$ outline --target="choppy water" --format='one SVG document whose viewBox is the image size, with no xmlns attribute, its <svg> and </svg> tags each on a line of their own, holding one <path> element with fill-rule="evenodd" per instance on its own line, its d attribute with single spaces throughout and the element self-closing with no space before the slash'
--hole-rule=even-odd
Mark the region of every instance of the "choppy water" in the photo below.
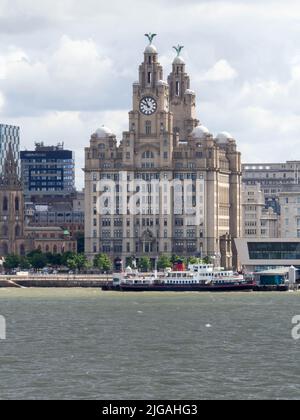
<svg viewBox="0 0 300 420">
<path fill-rule="evenodd" d="M 122 294 L 83 289 L 60 290 L 56 289 L 0 289 L 0 314 L 7 318 L 7 341 L 0 341 L 0 399 L 140 399 L 287 398 L 293 399 L 300 398 L 300 343 L 291 338 L 291 318 L 296 314 L 300 314 L 300 293 L 224 294 Z"/>
</svg>

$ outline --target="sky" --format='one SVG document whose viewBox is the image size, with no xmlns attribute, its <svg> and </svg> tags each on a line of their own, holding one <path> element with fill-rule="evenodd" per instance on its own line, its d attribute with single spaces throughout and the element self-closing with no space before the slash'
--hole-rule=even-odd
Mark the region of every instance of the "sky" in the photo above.
<svg viewBox="0 0 300 420">
<path fill-rule="evenodd" d="M 32 149 L 36 141 L 52 144 L 64 142 L 66 148 L 74 149 L 76 157 L 76 182 L 79 189 L 84 186 L 84 147 L 88 147 L 91 134 L 104 124 L 112 129 L 120 139 L 123 131 L 128 130 L 128 114 L 132 105 L 132 83 L 138 79 L 138 67 L 143 59 L 143 52 L 147 42 L 144 34 L 151 31 L 158 34 L 155 43 L 159 53 L 159 61 L 164 67 L 164 80 L 168 76 L 175 53 L 171 46 L 180 44 L 185 46 L 182 55 L 186 62 L 192 88 L 197 93 L 198 119 L 215 135 L 222 131 L 230 132 L 237 141 L 244 163 L 271 162 L 300 159 L 300 0 L 294 0 L 148 0 L 0 0 L 0 122 L 21 126 L 21 149 Z"/>
</svg>

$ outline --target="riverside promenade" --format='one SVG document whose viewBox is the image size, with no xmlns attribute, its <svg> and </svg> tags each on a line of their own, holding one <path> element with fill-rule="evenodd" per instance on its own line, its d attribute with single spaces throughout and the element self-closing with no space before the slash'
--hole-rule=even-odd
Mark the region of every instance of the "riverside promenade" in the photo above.
<svg viewBox="0 0 300 420">
<path fill-rule="evenodd" d="M 108 283 L 112 282 L 112 276 L 108 275 L 37 275 L 33 275 L 31 274 L 26 276 L 0 275 L 0 288 L 9 288 L 7 287 L 18 288 L 28 287 L 31 288 L 33 287 L 40 288 L 100 288 Z"/>
</svg>

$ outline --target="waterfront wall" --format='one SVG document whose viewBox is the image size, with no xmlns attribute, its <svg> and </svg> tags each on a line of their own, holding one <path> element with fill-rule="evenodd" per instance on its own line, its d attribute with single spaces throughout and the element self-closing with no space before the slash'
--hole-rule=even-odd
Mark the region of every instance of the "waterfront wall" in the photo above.
<svg viewBox="0 0 300 420">
<path fill-rule="evenodd" d="M 100 288 L 108 283 L 112 282 L 112 276 L 82 276 L 32 276 L 28 277 L 6 276 L 0 276 L 0 288 L 6 288 L 10 287 L 15 288 L 22 287 L 26 287 L 33 288 L 31 287 L 42 288 Z"/>
</svg>

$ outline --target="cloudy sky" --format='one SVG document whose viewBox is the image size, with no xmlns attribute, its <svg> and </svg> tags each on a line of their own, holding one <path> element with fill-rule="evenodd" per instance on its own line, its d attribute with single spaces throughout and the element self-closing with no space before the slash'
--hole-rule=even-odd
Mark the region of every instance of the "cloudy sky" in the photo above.
<svg viewBox="0 0 300 420">
<path fill-rule="evenodd" d="M 128 112 L 131 108 L 131 84 L 136 80 L 146 41 L 142 34 L 152 31 L 160 35 L 154 40 L 160 54 L 160 61 L 165 67 L 165 79 L 170 71 L 173 57 L 172 46 L 179 43 L 186 46 L 183 53 L 191 77 L 192 87 L 197 93 L 199 119 L 215 134 L 221 131 L 230 131 L 237 140 L 245 162 L 276 161 L 300 159 L 300 0 L 291 0 L 143 0 L 0 0 L 0 122 L 21 126 L 21 148 L 32 148 L 34 141 L 43 141 L 48 144 L 64 141 L 66 146 L 76 151 L 77 185 L 83 187 L 83 148 L 88 145 L 90 134 L 104 124 L 114 130 L 119 138 L 127 126 Z"/>
</svg>

